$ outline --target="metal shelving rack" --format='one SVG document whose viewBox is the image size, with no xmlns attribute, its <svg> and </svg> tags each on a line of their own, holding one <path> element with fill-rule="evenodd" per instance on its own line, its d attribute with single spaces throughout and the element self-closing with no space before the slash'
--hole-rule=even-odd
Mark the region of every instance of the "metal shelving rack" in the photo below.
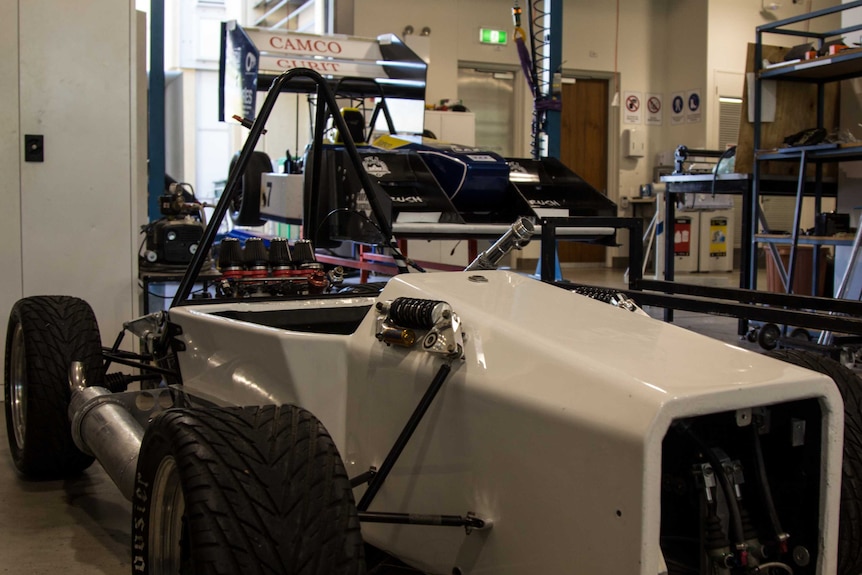
<svg viewBox="0 0 862 575">
<path fill-rule="evenodd" d="M 824 128 L 825 85 L 829 83 L 862 76 L 862 49 L 851 50 L 810 60 L 795 62 L 763 69 L 763 34 L 775 34 L 817 39 L 818 51 L 830 39 L 839 38 L 850 32 L 862 30 L 862 23 L 821 33 L 792 29 L 793 25 L 862 6 L 862 0 L 848 3 L 759 26 L 756 30 L 755 61 L 754 119 L 754 143 L 755 157 L 753 162 L 750 229 L 750 237 L 755 238 L 759 224 L 763 224 L 768 233 L 768 226 L 760 209 L 759 199 L 763 189 L 762 163 L 766 161 L 799 162 L 793 229 L 789 242 L 760 236 L 757 240 L 768 245 L 786 290 L 790 292 L 795 272 L 797 249 L 800 242 L 799 231 L 803 197 L 811 194 L 815 199 L 815 212 L 820 213 L 823 194 L 823 163 L 862 160 L 862 146 L 841 147 L 838 143 L 769 150 L 761 150 L 762 106 L 762 81 L 770 80 L 811 83 L 817 85 L 817 128 Z M 752 242 L 750 255 L 747 259 L 748 285 L 756 290 L 757 270 L 757 242 Z M 805 184 L 808 164 L 813 164 L 815 171 L 813 194 L 806 193 Z M 779 255 L 776 243 L 789 243 L 791 249 L 786 270 Z M 816 280 L 819 267 L 819 249 L 814 248 L 813 274 Z"/>
</svg>

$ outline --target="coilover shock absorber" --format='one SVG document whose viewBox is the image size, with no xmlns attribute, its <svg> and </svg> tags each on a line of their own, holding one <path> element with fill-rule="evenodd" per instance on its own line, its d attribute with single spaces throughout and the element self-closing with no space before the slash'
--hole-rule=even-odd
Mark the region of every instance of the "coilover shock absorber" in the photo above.
<svg viewBox="0 0 862 575">
<path fill-rule="evenodd" d="M 450 357 L 459 356 L 463 350 L 463 339 L 460 328 L 460 320 L 447 302 L 416 298 L 400 297 L 388 302 L 378 302 L 377 309 L 381 315 L 377 332 L 377 338 L 384 343 L 404 347 L 411 347 L 417 339 L 414 330 L 428 330 L 422 340 L 422 347 L 425 351 Z"/>
<path fill-rule="evenodd" d="M 430 329 L 442 318 L 443 308 L 448 306 L 445 302 L 437 300 L 428 300 L 416 298 L 399 297 L 392 301 L 389 307 L 389 319 L 394 323 L 400 326 L 418 329 Z"/>
</svg>

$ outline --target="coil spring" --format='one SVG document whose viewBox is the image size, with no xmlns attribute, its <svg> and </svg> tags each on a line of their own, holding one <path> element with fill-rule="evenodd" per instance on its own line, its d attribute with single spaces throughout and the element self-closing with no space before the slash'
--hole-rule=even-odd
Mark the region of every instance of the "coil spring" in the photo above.
<svg viewBox="0 0 862 575">
<path fill-rule="evenodd" d="M 128 387 L 128 382 L 126 379 L 124 373 L 110 373 L 105 375 L 104 382 L 104 386 L 112 392 L 117 393 L 126 391 Z"/>
<path fill-rule="evenodd" d="M 439 304 L 444 302 L 437 300 L 430 300 L 414 298 L 399 297 L 392 301 L 389 310 L 389 318 L 397 325 L 402 327 L 418 329 L 429 329 L 434 326 L 433 313 L 434 308 Z"/>
</svg>

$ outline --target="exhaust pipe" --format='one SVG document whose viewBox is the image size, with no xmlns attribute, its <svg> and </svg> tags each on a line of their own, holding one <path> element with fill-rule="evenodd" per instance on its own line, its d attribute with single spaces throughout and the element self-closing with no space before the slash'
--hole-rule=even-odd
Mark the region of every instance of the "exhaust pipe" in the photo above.
<svg viewBox="0 0 862 575">
<path fill-rule="evenodd" d="M 87 387 L 83 363 L 74 361 L 70 368 L 71 401 L 69 407 L 69 417 L 72 423 L 72 434 L 74 442 L 81 451 L 96 457 L 125 497 L 131 501 L 134 490 L 134 481 L 139 453 L 145 429 L 135 418 L 121 399 L 121 395 L 113 393 L 103 387 Z"/>
</svg>

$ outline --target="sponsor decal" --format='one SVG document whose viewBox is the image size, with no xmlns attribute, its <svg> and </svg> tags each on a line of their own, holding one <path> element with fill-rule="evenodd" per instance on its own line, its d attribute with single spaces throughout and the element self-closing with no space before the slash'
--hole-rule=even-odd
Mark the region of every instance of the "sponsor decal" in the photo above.
<svg viewBox="0 0 862 575">
<path fill-rule="evenodd" d="M 363 160 L 363 167 L 367 173 L 378 178 L 380 178 L 391 173 L 386 163 L 381 160 L 376 156 L 366 156 Z"/>
<path fill-rule="evenodd" d="M 556 200 L 548 199 L 547 200 L 531 199 L 528 203 L 533 207 L 563 207 L 563 205 L 560 201 Z"/>
<path fill-rule="evenodd" d="M 292 37 L 271 36 L 269 42 L 270 46 L 277 50 L 311 53 L 321 55 L 337 55 L 342 53 L 343 49 L 339 42 L 332 40 L 308 38 L 307 39 Z"/>
<path fill-rule="evenodd" d="M 355 209 L 370 217 L 372 212 L 371 204 L 366 193 L 364 189 L 361 189 L 357 194 L 355 200 Z"/>
<path fill-rule="evenodd" d="M 276 60 L 276 65 L 279 69 L 288 70 L 296 68 L 308 68 L 320 72 L 324 72 L 335 73 L 339 72 L 341 64 L 336 62 L 317 60 L 310 60 L 294 59 L 280 58 Z"/>
<path fill-rule="evenodd" d="M 422 204 L 424 203 L 423 199 L 419 196 L 391 196 L 392 203 L 405 204 Z"/>
</svg>

